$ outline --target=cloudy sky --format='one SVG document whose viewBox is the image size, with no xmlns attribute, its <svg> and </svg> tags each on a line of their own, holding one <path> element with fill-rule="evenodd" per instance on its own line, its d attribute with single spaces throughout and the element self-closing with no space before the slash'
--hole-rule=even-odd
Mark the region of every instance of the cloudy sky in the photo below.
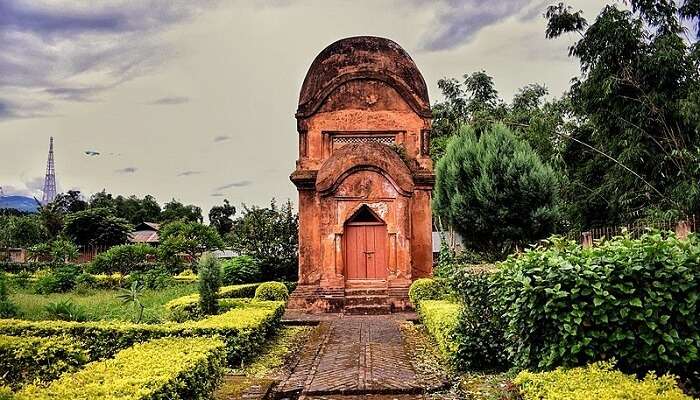
<svg viewBox="0 0 700 400">
<path fill-rule="evenodd" d="M 359 35 L 376 35 L 394 39 L 412 55 L 428 83 L 432 103 L 440 99 L 436 80 L 484 69 L 495 78 L 500 93 L 508 99 L 518 88 L 534 81 L 546 85 L 554 95 L 562 92 L 578 71 L 577 63 L 567 57 L 567 49 L 574 37 L 550 41 L 544 38 L 543 10 L 548 3 L 540 0 L 271 0 L 267 1 L 219 0 L 105 0 L 97 2 L 81 0 L 0 0 L 0 184 L 7 193 L 40 195 L 49 137 L 54 135 L 58 190 L 78 189 L 87 194 L 102 190 L 124 194 L 153 194 L 161 203 L 173 198 L 207 209 L 226 198 L 235 203 L 264 204 L 272 197 L 295 200 L 295 190 L 287 177 L 294 167 L 297 141 L 294 116 L 300 86 L 310 62 L 324 47 L 340 38 Z M 578 0 L 570 2 L 590 19 L 602 8 L 601 0 Z"/>
</svg>

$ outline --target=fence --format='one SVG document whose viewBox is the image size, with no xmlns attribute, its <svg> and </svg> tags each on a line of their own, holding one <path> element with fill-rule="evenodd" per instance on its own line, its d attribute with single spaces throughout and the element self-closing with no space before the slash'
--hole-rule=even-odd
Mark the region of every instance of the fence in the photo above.
<svg viewBox="0 0 700 400">
<path fill-rule="evenodd" d="M 697 217 L 694 215 L 684 220 L 672 220 L 649 223 L 642 222 L 612 227 L 605 227 L 593 228 L 580 234 L 580 240 L 582 245 L 586 247 L 594 246 L 595 241 L 616 236 L 621 235 L 625 232 L 632 238 L 639 238 L 642 234 L 650 229 L 656 229 L 664 231 L 674 231 L 679 238 L 685 238 L 690 233 L 697 231 Z"/>
</svg>

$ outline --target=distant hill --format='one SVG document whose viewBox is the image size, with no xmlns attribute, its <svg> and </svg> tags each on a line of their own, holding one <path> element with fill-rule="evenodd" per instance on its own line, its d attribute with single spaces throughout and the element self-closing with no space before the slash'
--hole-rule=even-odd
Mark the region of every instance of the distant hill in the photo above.
<svg viewBox="0 0 700 400">
<path fill-rule="evenodd" d="M 35 199 L 30 197 L 22 196 L 0 196 L 0 209 L 7 208 L 14 209 L 25 212 L 29 212 L 33 213 L 38 211 L 38 205 Z"/>
</svg>

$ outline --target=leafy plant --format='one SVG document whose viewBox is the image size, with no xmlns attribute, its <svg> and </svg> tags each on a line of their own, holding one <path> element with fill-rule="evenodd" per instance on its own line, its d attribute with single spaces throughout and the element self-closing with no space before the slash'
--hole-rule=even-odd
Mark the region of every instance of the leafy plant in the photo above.
<svg viewBox="0 0 700 400">
<path fill-rule="evenodd" d="M 10 318 L 16 316 L 18 312 L 17 307 L 11 301 L 9 298 L 9 293 L 6 280 L 4 273 L 0 272 L 0 318 Z"/>
<path fill-rule="evenodd" d="M 693 234 L 686 240 L 679 240 L 673 234 L 645 233 L 638 239 L 622 236 L 590 248 L 583 248 L 576 243 L 555 237 L 536 248 L 507 258 L 496 276 L 497 294 L 500 310 L 507 322 L 505 333 L 510 355 L 518 368 L 549 369 L 558 366 L 574 366 L 614 357 L 623 371 L 640 372 L 651 370 L 676 373 L 691 380 L 689 373 L 700 368 L 700 321 L 696 317 L 700 312 L 700 240 Z"/>
<path fill-rule="evenodd" d="M 144 289 L 143 284 L 138 281 L 133 281 L 128 289 L 122 289 L 121 293 L 117 297 L 121 300 L 123 304 L 127 305 L 131 305 L 134 310 L 135 316 L 135 322 L 140 323 L 143 316 L 144 306 L 141 301 L 141 297 L 143 293 Z"/>
<path fill-rule="evenodd" d="M 205 315 L 212 315 L 218 313 L 218 292 L 221 286 L 221 268 L 216 258 L 210 254 L 206 254 L 201 259 L 199 263 L 198 285 L 199 291 L 199 307 Z"/>
<path fill-rule="evenodd" d="M 442 283 L 436 279 L 426 278 L 422 278 L 414 281 L 409 288 L 409 298 L 412 304 L 417 308 L 422 300 L 442 300 L 446 295 L 446 290 Z"/>
<path fill-rule="evenodd" d="M 146 244 L 125 244 L 111 247 L 109 250 L 98 254 L 88 267 L 88 272 L 95 273 L 109 274 L 118 272 L 124 274 L 128 274 L 145 270 L 150 265 L 144 264 L 150 259 L 148 258 L 156 255 L 156 249 Z"/>
<path fill-rule="evenodd" d="M 223 282 L 230 285 L 235 284 L 251 283 L 260 281 L 262 277 L 262 272 L 259 264 L 253 257 L 246 255 L 241 255 L 224 262 L 222 268 L 222 274 Z"/>
<path fill-rule="evenodd" d="M 112 246 L 126 243 L 128 239 L 128 234 L 132 231 L 132 226 L 125 220 L 121 218 L 115 217 L 110 209 L 98 208 L 92 208 L 70 214 L 66 217 L 64 229 L 64 233 L 77 244 L 81 246 Z"/>
<path fill-rule="evenodd" d="M 289 298 L 289 293 L 287 287 L 283 283 L 279 282 L 266 282 L 259 285 L 255 291 L 255 300 L 272 301 L 285 301 Z"/>
<path fill-rule="evenodd" d="M 45 312 L 48 318 L 65 321 L 74 321 L 81 322 L 89 320 L 89 317 L 83 308 L 75 304 L 69 300 L 63 300 L 47 304 L 45 307 Z"/>
<path fill-rule="evenodd" d="M 77 279 L 81 272 L 80 268 L 75 265 L 66 264 L 55 268 L 52 270 L 39 276 L 35 284 L 35 292 L 39 294 L 47 294 L 61 292 L 67 292 L 71 290 L 75 287 Z"/>
</svg>

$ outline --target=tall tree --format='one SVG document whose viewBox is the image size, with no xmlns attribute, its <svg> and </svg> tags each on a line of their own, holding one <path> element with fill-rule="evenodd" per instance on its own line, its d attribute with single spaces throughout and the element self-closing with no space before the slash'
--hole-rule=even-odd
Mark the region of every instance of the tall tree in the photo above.
<svg viewBox="0 0 700 400">
<path fill-rule="evenodd" d="M 124 219 L 116 217 L 111 213 L 109 209 L 101 208 L 93 208 L 68 215 L 65 222 L 64 233 L 79 246 L 112 246 L 126 243 L 128 239 L 128 234 L 132 231 L 132 226 Z"/>
<path fill-rule="evenodd" d="M 230 232 L 233 228 L 234 223 L 231 218 L 236 212 L 236 208 L 230 205 L 229 201 L 226 198 L 223 205 L 219 206 L 214 206 L 210 209 L 209 216 L 210 225 L 214 227 L 222 237 Z"/>
<path fill-rule="evenodd" d="M 696 21 L 700 15 L 700 5 L 697 0 L 628 0 L 626 8 L 620 8 L 618 3 L 606 5 L 591 25 L 583 18 L 582 10 L 576 11 L 562 3 L 548 8 L 546 36 L 552 39 L 571 32 L 581 36 L 570 49 L 570 55 L 579 59 L 582 74 L 572 85 L 570 95 L 573 126 L 564 157 L 574 185 L 579 189 L 572 199 L 578 206 L 582 225 L 634 219 L 655 208 L 674 209 L 683 214 L 700 212 L 700 65 L 700 46 L 690 37 L 683 24 L 683 20 Z"/>
<path fill-rule="evenodd" d="M 56 197 L 53 202 L 56 208 L 58 208 L 64 214 L 77 212 L 82 211 L 88 208 L 88 203 L 83 199 L 80 191 L 74 190 L 69 190 L 68 192 L 59 194 Z"/>
<path fill-rule="evenodd" d="M 161 243 L 159 249 L 160 254 L 163 259 L 169 260 L 173 260 L 178 254 L 183 253 L 189 255 L 192 260 L 192 265 L 195 266 L 201 255 L 205 252 L 223 248 L 223 241 L 214 228 L 197 222 L 189 222 L 178 220 L 166 224 L 161 228 L 159 234 Z"/>
<path fill-rule="evenodd" d="M 161 215 L 161 222 L 165 223 L 180 220 L 199 223 L 203 222 L 202 212 L 201 208 L 193 205 L 186 205 L 174 199 L 164 205 Z"/>
</svg>

